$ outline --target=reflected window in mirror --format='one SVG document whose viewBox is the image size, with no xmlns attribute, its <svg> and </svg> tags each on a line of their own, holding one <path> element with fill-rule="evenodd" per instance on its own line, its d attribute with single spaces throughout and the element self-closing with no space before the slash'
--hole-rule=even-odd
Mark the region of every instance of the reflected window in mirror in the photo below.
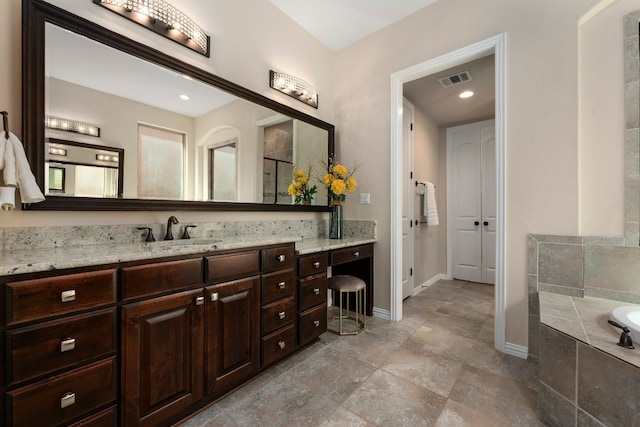
<svg viewBox="0 0 640 427">
<path fill-rule="evenodd" d="M 185 139 L 185 133 L 164 129 L 142 124 L 138 124 L 138 197 L 143 198 L 183 200 L 185 191 L 184 187 Z"/>
<path fill-rule="evenodd" d="M 215 201 L 236 201 L 237 175 L 237 140 L 231 141 L 227 141 L 218 146 L 213 148 L 209 148 L 209 173 L 210 179 L 209 188 L 210 190 L 209 199 Z"/>
</svg>

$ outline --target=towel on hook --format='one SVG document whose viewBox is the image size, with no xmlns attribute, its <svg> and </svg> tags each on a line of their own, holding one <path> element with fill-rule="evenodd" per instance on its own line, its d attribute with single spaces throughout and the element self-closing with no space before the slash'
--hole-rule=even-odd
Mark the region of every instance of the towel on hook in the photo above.
<svg viewBox="0 0 640 427">
<path fill-rule="evenodd" d="M 0 153 L 2 158 L 0 164 L 3 170 L 4 186 L 16 186 L 20 188 L 21 199 L 22 203 L 36 203 L 45 200 L 45 198 L 37 184 L 26 157 L 22 143 L 14 133 L 10 132 L 8 139 L 5 132 L 1 132 L 3 141 L 0 146 L 4 145 L 4 150 Z"/>
<path fill-rule="evenodd" d="M 431 182 L 426 182 L 426 190 L 423 199 L 423 214 L 427 219 L 427 226 L 434 226 L 439 225 L 439 221 L 436 202 L 435 195 L 435 187 Z"/>
</svg>

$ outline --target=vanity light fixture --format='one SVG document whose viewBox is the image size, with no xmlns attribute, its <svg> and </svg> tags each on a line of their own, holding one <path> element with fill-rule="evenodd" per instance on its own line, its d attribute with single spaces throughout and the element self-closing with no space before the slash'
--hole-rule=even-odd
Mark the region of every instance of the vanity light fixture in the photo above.
<svg viewBox="0 0 640 427">
<path fill-rule="evenodd" d="M 460 98 L 464 99 L 472 97 L 474 94 L 474 92 L 469 90 L 468 90 L 461 92 L 459 95 Z"/>
<path fill-rule="evenodd" d="M 115 155 L 101 154 L 96 154 L 96 160 L 109 162 L 118 163 L 119 159 L 119 156 Z"/>
<path fill-rule="evenodd" d="M 106 8 L 163 36 L 172 40 L 207 57 L 210 57 L 210 37 L 190 18 L 178 9 L 165 1 L 161 0 L 93 0 L 93 3 Z"/>
<path fill-rule="evenodd" d="M 66 157 L 67 155 L 67 151 L 66 149 L 49 146 L 48 151 L 48 153 L 54 155 L 58 156 L 62 156 Z"/>
<path fill-rule="evenodd" d="M 317 109 L 318 107 L 318 95 L 316 89 L 311 85 L 305 81 L 299 78 L 270 70 L 270 87 L 309 105 Z"/>
<path fill-rule="evenodd" d="M 45 126 L 46 128 L 59 130 L 76 133 L 89 136 L 100 137 L 100 128 L 94 125 L 89 124 L 73 120 L 59 118 L 51 116 L 45 116 Z"/>
</svg>

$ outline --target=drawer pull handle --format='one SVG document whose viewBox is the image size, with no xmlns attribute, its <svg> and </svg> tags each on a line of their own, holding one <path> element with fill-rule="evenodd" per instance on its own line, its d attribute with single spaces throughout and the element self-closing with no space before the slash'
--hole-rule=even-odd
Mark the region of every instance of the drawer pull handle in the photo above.
<svg viewBox="0 0 640 427">
<path fill-rule="evenodd" d="M 279 262 L 285 262 L 286 258 L 287 257 L 283 254 L 281 254 L 276 256 L 276 260 Z"/>
<path fill-rule="evenodd" d="M 281 350 L 285 349 L 286 344 L 285 341 L 279 341 L 278 344 Z"/>
<path fill-rule="evenodd" d="M 315 288 L 313 291 L 315 295 L 319 295 L 320 294 L 320 290 L 319 288 Z"/>
<path fill-rule="evenodd" d="M 313 264 L 314 268 L 318 269 L 316 268 L 320 268 L 320 263 L 321 262 L 317 261 Z"/>
<path fill-rule="evenodd" d="M 75 301 L 76 297 L 76 293 L 75 290 L 66 290 L 61 293 L 61 300 L 63 303 Z"/>
<path fill-rule="evenodd" d="M 218 293 L 216 292 L 217 293 L 212 293 L 210 296 L 211 301 L 216 302 L 214 301 L 218 301 L 219 297 Z"/>
<path fill-rule="evenodd" d="M 63 395 L 60 401 L 60 405 L 61 409 L 66 408 L 75 404 L 76 402 L 75 395 L 76 394 L 72 392 L 68 392 Z"/>
<path fill-rule="evenodd" d="M 197 306 L 202 305 L 204 304 L 204 297 L 200 296 L 201 297 L 197 297 L 195 302 Z"/>
<path fill-rule="evenodd" d="M 278 284 L 279 289 L 285 289 L 286 283 L 287 282 L 283 281 Z"/>
<path fill-rule="evenodd" d="M 320 321 L 318 320 L 314 320 L 314 323 L 315 327 L 319 327 L 320 325 Z"/>
<path fill-rule="evenodd" d="M 72 338 L 67 338 L 62 341 L 61 340 L 60 348 L 60 352 L 64 352 L 71 351 L 75 349 L 76 340 Z"/>
<path fill-rule="evenodd" d="M 354 258 L 355 257 L 359 257 L 360 256 L 360 252 L 357 251 L 353 253 Z"/>
<path fill-rule="evenodd" d="M 281 312 L 279 312 L 278 315 L 280 320 L 284 320 L 286 315 L 287 314 L 283 311 Z"/>
</svg>

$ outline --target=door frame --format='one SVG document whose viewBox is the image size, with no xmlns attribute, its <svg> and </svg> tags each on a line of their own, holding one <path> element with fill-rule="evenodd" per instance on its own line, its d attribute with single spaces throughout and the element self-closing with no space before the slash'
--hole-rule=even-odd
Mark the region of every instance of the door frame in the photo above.
<svg viewBox="0 0 640 427">
<path fill-rule="evenodd" d="M 403 84 L 491 54 L 495 54 L 495 92 L 496 152 L 497 208 L 496 213 L 496 274 L 495 297 L 495 326 L 494 345 L 497 350 L 503 352 L 511 346 L 505 346 L 506 308 L 506 288 L 505 284 L 506 270 L 505 256 L 506 252 L 506 211 L 505 207 L 506 175 L 506 32 L 391 74 L 391 113 L 390 128 L 391 186 L 390 190 L 391 220 L 390 228 L 391 240 L 390 262 L 391 304 L 390 316 L 392 320 L 402 320 L 402 226 L 401 222 L 402 198 L 402 118 Z"/>
<path fill-rule="evenodd" d="M 403 299 L 413 296 L 415 287 L 415 237 L 416 233 L 414 224 L 413 223 L 415 210 L 414 197 L 409 197 L 407 207 L 407 216 L 409 220 L 409 229 L 408 234 L 409 244 L 407 249 L 411 257 L 410 268 L 410 272 L 407 280 L 411 286 L 411 290 L 408 296 L 405 297 L 403 288 Z M 411 185 L 413 183 L 408 183 L 407 172 L 411 173 L 415 181 L 414 160 L 414 133 L 411 131 L 406 141 L 403 134 L 403 159 L 405 155 L 410 156 L 409 160 L 408 171 L 403 169 L 404 180 L 403 189 L 403 195 L 408 195 L 411 191 L 412 195 L 415 191 Z M 413 127 L 414 120 L 415 108 L 409 100 L 403 97 L 403 122 L 404 120 L 404 105 L 410 108 L 411 113 L 410 122 Z M 404 146 L 407 141 L 409 146 Z M 404 256 L 404 245 L 403 247 L 403 258 Z"/>
</svg>

